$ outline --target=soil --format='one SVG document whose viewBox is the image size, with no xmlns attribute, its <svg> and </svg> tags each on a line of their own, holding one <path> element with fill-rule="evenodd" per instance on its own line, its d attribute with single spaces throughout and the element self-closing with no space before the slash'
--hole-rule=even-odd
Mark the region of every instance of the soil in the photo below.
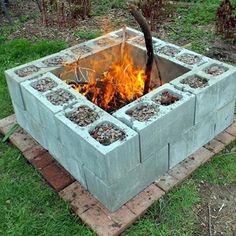
<svg viewBox="0 0 236 236">
<path fill-rule="evenodd" d="M 156 108 L 152 105 L 145 104 L 145 105 L 140 106 L 135 108 L 135 109 L 127 111 L 126 114 L 141 122 L 144 122 L 148 120 L 152 117 L 158 113 L 156 112 L 158 112 Z"/>
<path fill-rule="evenodd" d="M 176 48 L 169 46 L 163 46 L 165 47 L 158 48 L 155 50 L 159 53 L 161 53 L 166 55 L 169 56 L 173 57 L 181 51 Z"/>
<path fill-rule="evenodd" d="M 222 74 L 227 71 L 227 69 L 221 66 L 215 65 L 214 65 L 210 67 L 205 70 L 205 73 L 209 74 L 213 76 L 217 76 Z"/>
<path fill-rule="evenodd" d="M 18 76 L 23 77 L 25 77 L 34 73 L 38 72 L 40 69 L 40 68 L 33 65 L 32 66 L 28 66 L 17 70 L 15 72 Z"/>
<path fill-rule="evenodd" d="M 202 59 L 198 56 L 193 54 L 191 54 L 186 53 L 178 57 L 178 60 L 187 64 L 192 65 L 200 62 L 201 60 Z"/>
<path fill-rule="evenodd" d="M 52 78 L 47 77 L 45 78 L 44 78 L 38 81 L 31 83 L 31 86 L 35 89 L 40 92 L 45 92 L 53 88 L 57 87 L 58 84 L 51 79 Z"/>
<path fill-rule="evenodd" d="M 202 88 L 207 86 L 208 85 L 208 81 L 206 79 L 196 76 L 191 76 L 187 78 L 182 80 L 181 82 L 182 84 L 186 84 L 190 86 L 190 87 L 195 89 L 198 88 Z"/>
<path fill-rule="evenodd" d="M 229 235 L 236 236 L 236 213 L 235 215 L 236 209 L 236 183 L 229 185 L 213 185 L 203 182 L 199 185 L 199 191 L 201 196 L 202 202 L 200 205 L 197 205 L 194 211 L 197 215 L 200 223 L 196 226 L 198 231 L 195 235 L 207 236 L 211 234 L 209 234 L 209 205 L 210 207 L 210 217 L 212 228 L 211 226 L 212 235 L 225 235 L 223 236 Z"/>
<path fill-rule="evenodd" d="M 66 103 L 67 103 L 73 99 L 74 99 L 74 96 L 70 93 L 63 89 L 59 89 L 57 90 L 47 94 L 46 96 L 48 100 L 49 101 L 54 105 L 59 106 L 57 105 L 62 105 Z"/>
<path fill-rule="evenodd" d="M 90 108 L 86 106 L 80 106 L 73 111 L 67 114 L 66 113 L 66 117 L 72 121 L 73 122 L 77 124 L 82 127 L 83 127 L 87 126 L 91 124 L 99 118 L 98 114 Z"/>
<path fill-rule="evenodd" d="M 108 123 L 103 123 L 103 124 L 98 126 L 93 130 L 90 133 L 91 136 L 100 143 L 105 146 L 107 146 L 118 140 L 123 140 L 126 136 L 124 132 L 113 125 L 114 124 Z"/>
<path fill-rule="evenodd" d="M 177 96 L 168 91 L 165 91 L 163 92 L 154 98 L 154 101 L 164 106 L 168 106 L 175 103 L 176 102 L 180 100 L 181 99 Z"/>
</svg>

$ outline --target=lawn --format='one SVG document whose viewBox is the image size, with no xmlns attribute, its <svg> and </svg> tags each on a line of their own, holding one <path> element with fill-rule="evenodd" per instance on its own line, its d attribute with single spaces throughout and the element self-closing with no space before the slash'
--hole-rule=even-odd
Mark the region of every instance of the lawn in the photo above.
<svg viewBox="0 0 236 236">
<path fill-rule="evenodd" d="M 59 197 L 44 181 L 34 168 L 27 163 L 19 151 L 8 142 L 4 143 L 0 142 L 0 235 L 70 235 L 96 235 L 72 213 L 67 204 L 62 201 Z M 236 159 L 235 150 L 236 145 L 234 141 L 226 150 L 214 157 L 212 161 L 199 168 L 191 177 L 179 186 L 175 188 L 150 208 L 147 213 L 127 230 L 124 235 L 139 236 L 158 235 L 163 236 L 182 235 L 203 235 L 208 233 L 202 225 L 202 216 L 197 213 L 197 209 L 205 204 L 204 188 L 213 188 L 235 187 L 236 177 Z M 4 75 L 4 70 L 56 52 L 69 46 L 64 41 L 46 40 L 37 39 L 33 41 L 21 38 L 13 40 L 9 39 L 9 35 L 20 28 L 25 23 L 21 21 L 14 26 L 3 26 L 0 30 L 0 119 L 12 114 L 13 110 Z M 177 13 L 168 25 L 176 30 L 167 32 L 165 40 L 181 44 L 187 44 L 189 48 L 198 52 L 204 53 L 216 37 L 213 30 L 208 29 L 214 26 L 215 13 L 220 0 L 206 0 L 195 4 L 187 9 L 182 5 L 177 8 Z M 94 1 L 93 17 L 97 18 L 104 15 L 112 8 L 123 8 L 123 1 L 104 1 Z M 101 33 L 100 29 L 96 31 L 87 32 L 83 30 L 77 31 L 78 35 L 85 39 L 94 37 Z M 225 231 L 227 236 L 232 231 Z M 232 219 L 236 217 L 234 212 Z M 0 139 L 4 138 L 0 134 Z"/>
</svg>

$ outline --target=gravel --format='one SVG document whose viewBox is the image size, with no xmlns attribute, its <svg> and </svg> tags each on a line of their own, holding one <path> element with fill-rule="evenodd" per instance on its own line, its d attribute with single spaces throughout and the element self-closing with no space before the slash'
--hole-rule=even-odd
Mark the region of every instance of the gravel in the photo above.
<svg viewBox="0 0 236 236">
<path fill-rule="evenodd" d="M 32 65 L 30 66 L 29 66 L 19 69 L 15 71 L 16 74 L 21 77 L 25 77 L 34 73 L 38 72 L 40 69 L 39 67 Z"/>
<path fill-rule="evenodd" d="M 57 66 L 61 65 L 66 61 L 65 58 L 66 57 L 58 56 L 54 56 L 56 57 L 49 58 L 43 61 L 44 64 L 50 67 L 51 66 Z"/>
<path fill-rule="evenodd" d="M 141 106 L 135 108 L 135 109 L 127 111 L 126 114 L 141 122 L 144 122 L 148 120 L 152 117 L 157 114 L 158 110 L 157 112 L 156 106 L 155 108 L 153 105 L 146 104 Z"/>
<path fill-rule="evenodd" d="M 212 66 L 206 69 L 205 72 L 205 73 L 209 74 L 213 76 L 216 76 L 222 74 L 228 70 L 228 69 L 225 68 L 221 66 L 215 65 L 213 66 Z"/>
<path fill-rule="evenodd" d="M 178 57 L 178 60 L 190 65 L 192 65 L 200 62 L 201 60 L 202 59 L 198 56 L 193 54 L 191 54 L 186 53 Z"/>
<path fill-rule="evenodd" d="M 177 96 L 168 91 L 165 91 L 163 92 L 154 98 L 154 101 L 164 106 L 168 106 L 180 100 L 181 99 Z"/>
<path fill-rule="evenodd" d="M 107 146 L 118 140 L 123 140 L 126 136 L 124 132 L 113 125 L 114 124 L 108 123 L 103 123 L 103 124 L 98 126 L 93 130 L 90 133 L 91 136 L 100 143 L 105 146 Z"/>
<path fill-rule="evenodd" d="M 157 48 L 156 51 L 163 54 L 164 54 L 168 56 L 172 56 L 173 57 L 180 52 L 180 50 L 174 47 L 168 46 L 163 46 L 165 47 Z"/>
<path fill-rule="evenodd" d="M 207 79 L 202 78 L 197 76 L 191 76 L 187 78 L 182 80 L 181 82 L 182 84 L 186 84 L 190 86 L 192 88 L 202 88 L 207 86 L 208 84 L 208 83 Z"/>
<path fill-rule="evenodd" d="M 87 126 L 95 121 L 99 118 L 99 115 L 97 113 L 87 106 L 80 106 L 71 112 L 67 113 L 66 116 L 69 119 L 73 122 L 77 124 L 82 127 L 83 127 Z"/>
<path fill-rule="evenodd" d="M 132 40 L 132 42 L 142 46 L 145 46 L 145 41 L 144 37 L 140 36 Z"/>
<path fill-rule="evenodd" d="M 71 100 L 75 98 L 72 94 L 63 89 L 59 89 L 57 90 L 47 94 L 46 96 L 49 101 L 54 105 L 62 105 L 69 102 Z"/>
<path fill-rule="evenodd" d="M 101 39 L 95 42 L 97 45 L 102 47 L 107 45 L 115 43 L 114 42 L 114 40 L 107 38 L 103 38 L 105 39 Z"/>
<path fill-rule="evenodd" d="M 80 46 L 73 49 L 71 51 L 76 54 L 81 55 L 82 55 L 92 52 L 92 49 L 89 47 L 85 45 L 81 46 Z"/>
<path fill-rule="evenodd" d="M 58 86 L 58 84 L 50 78 L 48 77 L 41 79 L 38 81 L 31 83 L 31 86 L 35 89 L 40 92 L 45 92 L 49 90 Z"/>
</svg>

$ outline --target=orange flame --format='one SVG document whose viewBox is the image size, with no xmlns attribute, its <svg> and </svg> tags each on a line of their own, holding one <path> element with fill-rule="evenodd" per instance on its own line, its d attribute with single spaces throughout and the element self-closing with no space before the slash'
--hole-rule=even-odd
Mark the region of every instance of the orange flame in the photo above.
<svg viewBox="0 0 236 236">
<path fill-rule="evenodd" d="M 130 57 L 126 53 L 122 61 L 122 62 L 112 64 L 108 71 L 104 72 L 100 78 L 95 78 L 90 72 L 87 84 L 73 84 L 72 87 L 81 93 L 91 101 L 107 111 L 113 111 L 142 96 L 144 89 L 146 77 L 144 69 L 139 69 L 135 67 Z"/>
</svg>

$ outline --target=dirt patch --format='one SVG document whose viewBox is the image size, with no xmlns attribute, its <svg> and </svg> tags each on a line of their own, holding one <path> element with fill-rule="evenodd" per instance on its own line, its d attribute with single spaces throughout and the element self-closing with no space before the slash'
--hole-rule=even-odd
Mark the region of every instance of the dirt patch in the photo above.
<svg viewBox="0 0 236 236">
<path fill-rule="evenodd" d="M 222 61 L 225 61 L 231 63 L 236 64 L 236 44 L 234 43 L 227 42 L 222 40 L 216 40 L 213 44 L 212 46 L 206 54 L 206 56 Z"/>
<path fill-rule="evenodd" d="M 202 201 L 202 203 L 196 206 L 195 211 L 196 215 L 198 216 L 199 224 L 196 228 L 198 229 L 196 235 L 202 235 L 200 236 L 210 235 L 209 219 L 210 219 L 211 223 L 211 229 L 212 235 L 229 235 L 236 236 L 236 183 L 231 184 L 226 186 L 224 185 L 213 185 L 203 182 L 199 185 L 199 190 Z M 209 214 L 209 207 L 210 209 L 210 217 Z"/>
</svg>

